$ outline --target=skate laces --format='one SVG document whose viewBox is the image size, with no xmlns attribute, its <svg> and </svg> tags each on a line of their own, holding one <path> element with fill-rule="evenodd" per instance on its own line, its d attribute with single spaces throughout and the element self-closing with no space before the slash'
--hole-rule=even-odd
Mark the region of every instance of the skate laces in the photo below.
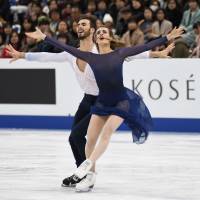
<svg viewBox="0 0 200 200">
<path fill-rule="evenodd" d="M 90 167 L 91 161 L 87 160 L 86 160 L 81 164 L 81 167 L 80 165 L 81 170 L 86 170 L 89 165 Z"/>
</svg>

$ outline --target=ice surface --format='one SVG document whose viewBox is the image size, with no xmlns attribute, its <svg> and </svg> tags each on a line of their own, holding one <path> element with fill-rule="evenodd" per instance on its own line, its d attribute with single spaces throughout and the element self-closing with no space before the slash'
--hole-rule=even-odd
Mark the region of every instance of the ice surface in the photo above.
<svg viewBox="0 0 200 200">
<path fill-rule="evenodd" d="M 75 193 L 74 188 L 63 188 L 60 186 L 63 179 L 72 173 L 75 168 L 74 160 L 72 154 L 68 141 L 69 132 L 56 131 L 4 130 L 0 130 L 0 200 L 105 200 L 200 200 L 200 135 L 190 134 L 151 134 L 146 143 L 141 145 L 132 144 L 130 133 L 118 133 L 113 135 L 111 144 L 106 152 L 97 164 L 97 181 L 94 190 L 89 193 Z"/>
</svg>

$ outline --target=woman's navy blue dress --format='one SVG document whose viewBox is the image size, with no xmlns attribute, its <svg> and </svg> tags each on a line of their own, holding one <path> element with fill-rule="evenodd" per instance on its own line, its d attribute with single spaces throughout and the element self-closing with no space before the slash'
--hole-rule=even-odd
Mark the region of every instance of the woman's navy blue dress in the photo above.
<svg viewBox="0 0 200 200">
<path fill-rule="evenodd" d="M 152 126 L 152 119 L 150 113 L 148 109 L 144 103 L 141 97 L 139 96 L 133 91 L 123 86 L 123 74 L 122 69 L 123 63 L 126 57 L 135 55 L 151 49 L 157 46 L 162 45 L 167 42 L 167 38 L 163 37 L 146 44 L 133 47 L 123 48 L 118 49 L 112 52 L 105 54 L 96 54 L 89 52 L 85 52 L 70 46 L 62 44 L 52 38 L 46 37 L 45 41 L 70 53 L 74 56 L 83 60 L 87 62 L 93 70 L 96 81 L 99 88 L 99 95 L 97 99 L 96 104 L 91 108 L 91 113 L 102 116 L 111 115 L 115 115 L 119 116 L 123 118 L 125 123 L 130 127 L 132 131 L 133 141 L 137 143 L 143 143 L 147 139 L 149 130 Z"/>
</svg>

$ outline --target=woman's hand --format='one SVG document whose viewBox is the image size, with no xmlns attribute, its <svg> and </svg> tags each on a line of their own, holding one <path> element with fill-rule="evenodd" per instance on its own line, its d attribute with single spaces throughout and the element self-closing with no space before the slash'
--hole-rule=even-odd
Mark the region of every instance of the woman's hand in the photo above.
<svg viewBox="0 0 200 200">
<path fill-rule="evenodd" d="M 25 53 L 24 52 L 20 52 L 14 49 L 11 44 L 7 45 L 6 46 L 6 51 L 12 58 L 10 61 L 10 63 L 15 61 L 21 58 L 25 58 Z"/>
<path fill-rule="evenodd" d="M 177 28 L 175 27 L 167 36 L 168 41 L 175 39 L 179 37 L 184 33 L 184 29 L 181 27 Z"/>
<path fill-rule="evenodd" d="M 25 33 L 26 35 L 27 36 L 37 40 L 37 41 L 44 40 L 46 36 L 44 33 L 42 33 L 40 29 L 36 27 L 36 31 L 32 32 L 27 32 Z"/>
<path fill-rule="evenodd" d="M 159 59 L 160 58 L 170 58 L 170 56 L 168 56 L 171 51 L 175 48 L 175 44 L 173 43 L 172 43 L 171 44 L 167 46 L 164 50 L 160 51 Z"/>
</svg>

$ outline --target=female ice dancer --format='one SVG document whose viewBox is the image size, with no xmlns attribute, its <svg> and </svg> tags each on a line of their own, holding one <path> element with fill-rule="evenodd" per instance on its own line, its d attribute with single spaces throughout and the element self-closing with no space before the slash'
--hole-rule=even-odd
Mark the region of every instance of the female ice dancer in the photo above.
<svg viewBox="0 0 200 200">
<path fill-rule="evenodd" d="M 151 49 L 155 47 L 163 44 L 170 40 L 174 39 L 180 36 L 183 31 L 181 28 L 175 29 L 165 37 L 163 37 L 146 44 L 133 47 L 121 48 L 114 51 L 109 47 L 112 40 L 112 34 L 110 30 L 105 27 L 99 27 L 96 32 L 94 39 L 97 45 L 100 54 L 82 51 L 70 46 L 62 44 L 53 39 L 48 37 L 38 29 L 32 33 L 27 33 L 27 36 L 37 39 L 42 39 L 51 44 L 66 51 L 90 64 L 95 76 L 99 90 L 99 95 L 95 104 L 91 110 L 92 115 L 87 133 L 87 141 L 85 150 L 87 159 L 79 166 L 75 172 L 75 175 L 79 178 L 84 177 L 93 167 L 95 163 L 104 152 L 109 144 L 111 136 L 120 125 L 124 122 L 131 128 L 134 142 L 139 143 L 143 143 L 147 138 L 149 129 L 152 125 L 152 120 L 149 112 L 142 99 L 133 91 L 124 87 L 123 83 L 122 68 L 124 60 L 127 57 L 132 56 Z M 76 189 L 79 191 L 83 191 L 87 183 L 81 182 L 76 185 Z M 100 134 L 101 136 L 97 145 L 96 144 Z"/>
</svg>

